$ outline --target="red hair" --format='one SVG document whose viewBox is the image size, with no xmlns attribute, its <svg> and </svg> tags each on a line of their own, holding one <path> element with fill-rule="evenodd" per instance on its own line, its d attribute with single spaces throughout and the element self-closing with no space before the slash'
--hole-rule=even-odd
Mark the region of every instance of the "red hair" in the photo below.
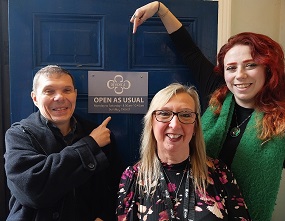
<svg viewBox="0 0 285 221">
<path fill-rule="evenodd" d="M 279 44 L 267 36 L 260 34 L 248 32 L 243 32 L 229 38 L 227 43 L 223 46 L 221 48 L 217 56 L 217 65 L 213 70 L 224 77 L 224 58 L 227 52 L 235 45 L 245 45 L 250 47 L 253 60 L 258 64 L 265 65 L 266 69 L 265 83 L 261 90 L 256 94 L 255 101 L 255 109 L 264 113 L 263 121 L 259 123 L 262 129 L 260 136 L 261 139 L 265 140 L 285 132 L 285 81 L 284 52 Z M 226 85 L 224 85 L 216 90 L 213 94 L 210 100 L 210 106 L 216 107 L 215 113 L 219 114 L 224 100 L 229 90 Z"/>
</svg>

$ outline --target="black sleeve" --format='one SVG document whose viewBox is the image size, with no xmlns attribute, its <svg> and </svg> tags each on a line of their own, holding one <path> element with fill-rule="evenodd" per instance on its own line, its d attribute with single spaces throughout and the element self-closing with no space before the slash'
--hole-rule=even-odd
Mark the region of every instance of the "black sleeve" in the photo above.
<svg viewBox="0 0 285 221">
<path fill-rule="evenodd" d="M 107 193 L 110 195 L 99 197 L 105 200 L 105 202 L 100 204 L 106 205 L 103 208 L 99 207 L 101 211 L 100 212 L 102 218 L 105 218 L 102 220 L 115 220 L 115 211 L 117 199 L 117 194 L 119 186 L 120 179 L 123 172 L 126 167 L 123 162 L 122 158 L 118 150 L 116 143 L 115 135 L 111 131 L 111 143 L 101 148 L 101 149 L 107 158 L 109 163 L 109 167 L 104 171 L 104 174 L 101 174 L 102 183 L 104 183 L 103 187 L 106 191 L 101 191 L 101 193 Z M 86 133 L 91 133 L 90 132 L 99 125 L 77 116 L 76 115 L 76 119 L 81 122 L 84 126 Z"/>
<path fill-rule="evenodd" d="M 75 143 L 62 149 L 60 152 L 46 153 L 42 150 L 48 150 L 47 146 L 55 148 L 56 144 L 55 139 L 46 139 L 43 144 L 35 139 L 35 135 L 27 128 L 16 126 L 7 130 L 5 137 L 6 152 L 5 153 L 5 168 L 7 176 L 7 183 L 12 195 L 14 195 L 21 204 L 30 207 L 39 209 L 40 208 L 53 206 L 55 202 L 59 201 L 73 189 L 85 183 L 95 173 L 102 171 L 108 167 L 108 162 L 107 158 L 92 138 L 87 136 L 79 140 Z M 52 133 L 46 129 L 46 137 L 52 138 Z M 46 148 L 42 147 L 44 143 Z"/>
<path fill-rule="evenodd" d="M 189 67 L 190 71 L 194 78 L 196 82 L 201 101 L 201 104 L 204 110 L 208 106 L 208 102 L 211 94 L 222 84 L 224 83 L 224 78 L 214 73 L 214 66 L 203 54 L 199 48 L 195 44 L 187 30 L 182 26 L 181 28 L 171 34 L 169 34 L 178 52 L 182 57 L 185 64 Z"/>
</svg>

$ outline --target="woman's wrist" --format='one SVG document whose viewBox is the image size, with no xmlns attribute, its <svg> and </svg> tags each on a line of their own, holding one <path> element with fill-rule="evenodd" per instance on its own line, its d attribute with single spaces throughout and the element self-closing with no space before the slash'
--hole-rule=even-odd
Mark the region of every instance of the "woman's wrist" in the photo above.
<svg viewBox="0 0 285 221">
<path fill-rule="evenodd" d="M 156 14 L 161 18 L 165 17 L 168 13 L 169 11 L 169 10 L 164 4 L 159 1 L 158 2 L 157 10 Z"/>
<path fill-rule="evenodd" d="M 157 1 L 158 4 L 156 14 L 158 14 L 160 9 L 160 3 L 161 5 L 160 1 Z"/>
</svg>

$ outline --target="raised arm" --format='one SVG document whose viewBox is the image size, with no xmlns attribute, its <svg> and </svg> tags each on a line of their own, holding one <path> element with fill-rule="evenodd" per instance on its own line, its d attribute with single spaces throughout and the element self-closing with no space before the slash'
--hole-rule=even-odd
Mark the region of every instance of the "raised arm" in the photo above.
<svg viewBox="0 0 285 221">
<path fill-rule="evenodd" d="M 133 33 L 135 33 L 139 25 L 140 25 L 149 18 L 156 14 L 159 16 L 165 27 L 168 33 L 170 34 L 179 29 L 182 25 L 181 23 L 171 12 L 164 4 L 158 1 L 154 1 L 141 7 L 137 9 L 131 18 L 130 22 L 134 23 L 133 28 Z"/>
<path fill-rule="evenodd" d="M 201 97 L 202 113 L 208 106 L 209 95 L 222 84 L 224 83 L 223 77 L 215 74 L 213 70 L 214 68 L 214 64 L 212 64 L 197 46 L 193 40 L 189 33 L 182 25 L 182 24 L 171 12 L 164 4 L 158 1 L 154 1 L 135 10 L 133 15 L 130 20 L 133 24 L 133 33 L 136 33 L 138 27 L 145 21 L 149 18 L 156 14 L 159 16 L 165 27 L 171 39 L 174 44 L 177 51 L 181 56 L 184 62 L 189 68 L 195 79 L 195 83 L 197 88 L 198 88 L 200 97 Z"/>
</svg>

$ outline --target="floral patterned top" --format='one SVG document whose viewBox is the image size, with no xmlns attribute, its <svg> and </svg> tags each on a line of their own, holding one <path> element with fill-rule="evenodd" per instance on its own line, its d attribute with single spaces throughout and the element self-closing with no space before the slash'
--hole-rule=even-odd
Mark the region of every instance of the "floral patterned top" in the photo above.
<svg viewBox="0 0 285 221">
<path fill-rule="evenodd" d="M 183 208 L 185 205 L 184 201 L 186 177 L 185 173 L 189 159 L 179 164 L 169 165 L 162 163 L 163 172 L 172 204 L 175 218 L 171 219 L 169 213 L 165 195 L 162 190 L 162 180 L 157 181 L 157 186 L 153 196 L 149 197 L 143 195 L 139 195 L 139 186 L 143 183 L 142 179 L 137 182 L 137 175 L 140 168 L 138 163 L 133 166 L 128 167 L 123 173 L 121 177 L 121 181 L 119 185 L 117 215 L 119 221 L 125 221 L 129 220 L 134 221 L 138 220 L 151 221 L 184 220 L 183 215 Z M 193 209 L 194 213 L 194 217 L 193 221 L 199 221 L 232 220 L 247 221 L 251 220 L 248 213 L 245 203 L 235 179 L 224 163 L 217 160 L 209 159 L 208 167 L 209 173 L 209 184 L 206 189 L 206 196 L 197 190 L 193 194 L 195 198 Z"/>
</svg>

